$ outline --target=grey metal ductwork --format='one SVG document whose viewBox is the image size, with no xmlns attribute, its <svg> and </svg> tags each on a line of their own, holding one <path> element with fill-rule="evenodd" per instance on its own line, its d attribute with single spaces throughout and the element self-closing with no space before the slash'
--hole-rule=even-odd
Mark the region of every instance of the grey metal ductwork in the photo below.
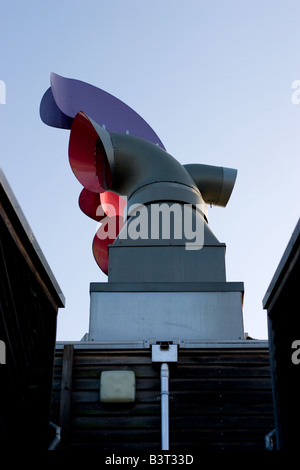
<svg viewBox="0 0 300 470">
<path fill-rule="evenodd" d="M 203 198 L 206 203 L 224 207 L 226 206 L 232 192 L 235 182 L 238 170 L 229 168 L 200 164 L 188 164 L 183 166 L 192 177 L 201 193 Z"/>
<path fill-rule="evenodd" d="M 110 190 L 129 199 L 134 198 L 131 202 L 147 203 L 162 200 L 199 204 L 204 202 L 225 207 L 229 199 L 236 180 L 237 170 L 229 168 L 200 164 L 192 164 L 182 165 L 171 155 L 156 145 L 134 136 L 113 133 L 109 133 L 99 126 L 93 123 L 105 150 L 112 173 L 113 181 Z"/>
<path fill-rule="evenodd" d="M 225 268 L 225 245 L 219 242 L 208 225 L 206 202 L 225 206 L 229 198 L 235 181 L 236 171 L 207 165 L 182 165 L 172 156 L 155 144 L 134 136 L 107 131 L 83 113 L 79 112 L 74 120 L 70 136 L 69 153 L 71 166 L 78 179 L 88 190 L 96 192 L 109 191 L 127 199 L 124 217 L 125 223 L 114 242 L 109 245 L 108 268 L 108 280 L 115 282 L 199 282 L 222 282 L 226 281 Z M 139 224 L 143 226 L 143 231 L 138 230 Z"/>
<path fill-rule="evenodd" d="M 89 334 L 90 340 L 114 339 L 139 340 L 152 339 L 156 341 L 205 340 L 243 339 L 242 303 L 244 286 L 226 282 L 225 255 L 226 246 L 218 240 L 208 225 L 205 210 L 207 203 L 223 206 L 227 205 L 236 177 L 236 170 L 206 165 L 182 165 L 166 152 L 153 144 L 133 136 L 106 132 L 100 127 L 95 138 L 97 142 L 95 159 L 104 165 L 109 164 L 108 180 L 110 184 L 107 190 L 127 198 L 127 211 L 124 225 L 112 243 L 108 245 L 108 283 L 91 292 L 91 318 Z M 167 217 L 170 225 L 183 214 L 182 221 L 183 229 L 189 217 L 194 228 L 195 238 L 191 238 L 189 233 L 183 230 L 181 239 L 174 231 L 165 237 L 162 229 L 157 236 L 152 236 L 155 225 L 153 214 L 164 205 L 159 222 L 159 229 L 163 228 L 163 217 Z M 162 390 L 162 422 L 163 448 L 168 448 L 168 435 L 167 430 L 168 414 L 167 389 Z M 163 386 L 168 380 L 164 369 L 161 377 Z M 143 224 L 147 225 L 147 233 L 138 230 Z M 130 233 L 132 227 L 137 229 Z"/>
<path fill-rule="evenodd" d="M 195 205 L 204 203 L 202 196 L 193 178 L 187 170 L 172 156 L 164 150 L 150 142 L 144 140 L 134 136 L 120 134 L 108 132 L 99 126 L 97 126 L 93 123 L 104 148 L 111 169 L 112 177 L 112 184 L 109 190 L 119 195 L 127 197 L 130 204 L 146 204 L 157 201 L 170 201 L 188 203 Z"/>
<path fill-rule="evenodd" d="M 126 218 L 127 222 L 114 242 L 109 248 L 109 281 L 118 282 L 128 281 L 137 282 L 173 282 L 191 281 L 200 282 L 216 281 L 222 282 L 226 280 L 225 267 L 225 245 L 221 244 L 208 226 L 206 203 L 225 206 L 233 188 L 236 176 L 236 170 L 206 165 L 182 165 L 172 156 L 156 145 L 134 136 L 108 132 L 95 123 L 91 122 L 100 138 L 96 147 L 98 153 L 104 152 L 110 167 L 112 184 L 108 190 L 127 198 Z M 183 213 L 184 206 L 191 205 L 193 223 L 201 221 L 201 228 L 203 235 L 201 242 L 190 251 L 186 248 L 191 245 L 184 232 L 182 239 L 176 239 L 171 235 L 165 239 L 161 234 L 157 237 L 143 237 L 131 239 L 123 235 L 135 221 L 136 213 L 131 213 L 131 208 L 141 205 L 147 208 L 150 234 L 152 220 L 150 214 L 153 205 L 167 203 L 171 209 L 174 202 L 181 207 Z"/>
</svg>

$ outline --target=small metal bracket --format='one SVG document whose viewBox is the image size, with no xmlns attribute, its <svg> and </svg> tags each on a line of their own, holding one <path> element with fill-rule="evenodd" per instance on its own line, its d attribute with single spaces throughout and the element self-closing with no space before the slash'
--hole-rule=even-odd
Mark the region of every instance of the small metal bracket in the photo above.
<svg viewBox="0 0 300 470">
<path fill-rule="evenodd" d="M 174 396 L 173 396 L 169 394 L 170 395 L 168 395 L 170 400 L 175 400 Z M 161 395 L 159 396 L 157 396 L 156 399 L 157 401 L 161 401 Z"/>
<path fill-rule="evenodd" d="M 271 431 L 266 435 L 265 436 L 265 446 L 266 450 L 276 450 L 276 430 L 274 429 Z"/>
<path fill-rule="evenodd" d="M 152 362 L 161 362 L 159 363 L 167 362 L 165 363 L 173 362 L 177 362 L 178 360 L 178 345 L 168 341 L 160 341 L 156 343 L 158 344 L 153 344 L 152 347 Z"/>
</svg>

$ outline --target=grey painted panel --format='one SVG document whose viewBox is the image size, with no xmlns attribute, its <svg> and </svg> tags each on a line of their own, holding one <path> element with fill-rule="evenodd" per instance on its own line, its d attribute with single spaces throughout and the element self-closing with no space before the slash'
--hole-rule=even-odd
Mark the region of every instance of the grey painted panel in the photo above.
<svg viewBox="0 0 300 470">
<path fill-rule="evenodd" d="M 200 292 L 244 292 L 244 282 L 188 282 L 190 283 L 182 282 L 137 282 L 133 283 L 129 282 L 115 282 L 111 283 L 105 282 L 101 283 L 97 282 L 90 283 L 90 292 L 194 292 L 192 291 Z"/>
<path fill-rule="evenodd" d="M 109 252 L 109 269 L 108 278 L 109 282 L 121 282 L 125 280 L 128 282 L 225 282 L 226 278 L 225 265 L 225 247 L 221 245 L 213 247 L 204 247 L 199 250 L 185 250 L 185 247 L 171 246 L 166 247 L 160 246 L 153 246 L 119 247 L 112 245 Z"/>
<path fill-rule="evenodd" d="M 244 337 L 242 313 L 242 292 L 120 292 L 91 292 L 90 324 L 89 339 L 94 341 L 145 340 L 154 337 L 157 341 L 196 340 L 236 340 Z"/>
</svg>

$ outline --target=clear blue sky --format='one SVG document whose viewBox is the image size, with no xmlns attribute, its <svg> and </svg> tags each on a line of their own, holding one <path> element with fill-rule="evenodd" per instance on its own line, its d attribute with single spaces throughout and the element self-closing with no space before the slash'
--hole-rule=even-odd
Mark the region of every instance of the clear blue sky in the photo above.
<svg viewBox="0 0 300 470">
<path fill-rule="evenodd" d="M 0 104 L 0 164 L 66 298 L 66 308 L 59 311 L 57 340 L 79 340 L 89 329 L 89 282 L 106 282 L 106 277 L 98 268 L 91 253 L 96 224 L 81 212 L 77 203 L 81 186 L 73 175 L 68 162 L 68 131 L 48 127 L 39 118 L 39 103 L 49 84 L 50 72 L 88 82 L 113 94 L 137 111 L 156 131 L 169 153 L 182 163 L 204 163 L 235 168 L 239 171 L 236 184 L 227 208 L 209 208 L 209 220 L 211 228 L 220 241 L 226 243 L 227 281 L 243 281 L 245 285 L 244 310 L 245 331 L 255 338 L 267 338 L 266 313 L 262 307 L 262 300 L 299 217 L 299 198 L 300 105 L 292 102 L 292 83 L 300 78 L 300 1 L 248 0 L 243 1 L 207 0 L 150 0 L 60 0 L 26 1 L 2 0 L 0 7 L 0 79 L 6 83 L 6 104 Z"/>
</svg>

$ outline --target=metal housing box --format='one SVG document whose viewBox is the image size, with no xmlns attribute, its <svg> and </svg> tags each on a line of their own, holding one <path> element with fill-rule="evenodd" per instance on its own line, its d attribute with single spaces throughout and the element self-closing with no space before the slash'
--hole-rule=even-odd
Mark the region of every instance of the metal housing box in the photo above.
<svg viewBox="0 0 300 470">
<path fill-rule="evenodd" d="M 177 362 L 178 360 L 178 345 L 168 344 L 164 346 L 161 344 L 153 344 L 152 347 L 152 362 Z"/>
<path fill-rule="evenodd" d="M 88 337 L 90 341 L 142 341 L 149 340 L 153 341 L 204 340 L 228 340 L 243 339 L 244 335 L 242 313 L 243 283 L 199 283 L 183 285 L 182 283 L 140 283 L 111 283 L 96 283 L 91 285 L 91 292 L 89 333 Z"/>
</svg>

